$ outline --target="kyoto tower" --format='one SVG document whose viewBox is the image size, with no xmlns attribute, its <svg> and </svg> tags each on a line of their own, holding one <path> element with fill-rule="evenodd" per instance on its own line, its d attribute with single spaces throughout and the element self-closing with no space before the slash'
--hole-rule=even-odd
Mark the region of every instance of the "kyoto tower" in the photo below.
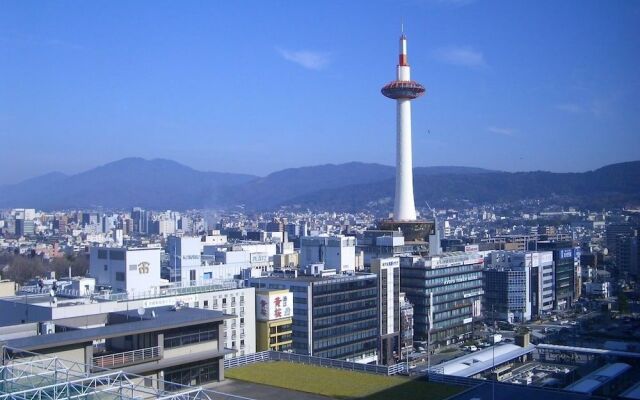
<svg viewBox="0 0 640 400">
<path fill-rule="evenodd" d="M 399 228 L 403 231 L 406 240 L 423 240 L 430 229 L 431 222 L 417 220 L 417 217 L 414 200 L 412 162 L 411 113 L 411 101 L 425 94 L 425 88 L 419 83 L 411 80 L 410 73 L 410 68 L 407 57 L 407 39 L 403 32 L 400 38 L 399 45 L 399 59 L 397 70 L 396 80 L 385 85 L 381 90 L 382 94 L 387 97 L 396 100 L 397 106 L 396 174 L 394 211 L 392 218 L 381 222 L 381 228 L 395 230 Z"/>
</svg>

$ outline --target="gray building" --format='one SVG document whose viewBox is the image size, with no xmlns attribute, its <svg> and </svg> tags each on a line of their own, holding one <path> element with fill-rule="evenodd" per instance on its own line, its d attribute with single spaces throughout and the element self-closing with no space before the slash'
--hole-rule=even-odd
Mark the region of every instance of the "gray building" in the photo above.
<svg viewBox="0 0 640 400">
<path fill-rule="evenodd" d="M 554 291 L 553 271 L 554 266 L 551 252 L 493 251 L 485 259 L 484 284 L 485 295 L 483 303 L 484 313 L 490 319 L 512 322 L 523 322 L 553 309 Z"/>
<path fill-rule="evenodd" d="M 619 271 L 633 278 L 638 279 L 640 276 L 640 245 L 638 236 L 618 236 L 616 243 L 616 264 Z"/>
<path fill-rule="evenodd" d="M 605 242 L 608 249 L 608 254 L 614 258 L 617 258 L 618 252 L 618 239 L 621 237 L 630 237 L 635 236 L 635 231 L 637 228 L 630 224 L 610 224 L 606 226 L 605 235 Z"/>
<path fill-rule="evenodd" d="M 311 275 L 253 278 L 248 281 L 252 287 L 263 289 L 289 289 L 293 294 L 294 303 L 293 318 L 293 351 L 302 354 L 367 363 L 377 362 L 377 352 L 379 328 L 378 309 L 378 278 L 375 274 L 363 273 L 344 275 L 324 275 L 321 270 L 317 275 Z"/>
<path fill-rule="evenodd" d="M 577 289 L 580 286 L 578 281 L 580 273 L 579 260 L 579 251 L 573 247 L 572 241 L 560 241 L 556 242 L 550 241 L 542 241 L 538 243 L 538 250 L 553 251 L 554 271 L 554 308 L 560 310 L 568 309 L 579 296 Z"/>
<path fill-rule="evenodd" d="M 30 220 L 22 219 L 15 219 L 15 232 L 16 236 L 29 236 L 35 234 L 35 225 L 34 221 Z"/>
<path fill-rule="evenodd" d="M 486 315 L 488 319 L 508 321 L 509 323 L 530 321 L 531 317 L 530 284 L 531 268 L 525 264 L 521 265 L 503 265 L 489 264 L 484 271 L 484 296 L 483 307 Z"/>
<path fill-rule="evenodd" d="M 115 369 L 149 378 L 149 385 L 162 384 L 161 390 L 172 390 L 181 389 L 183 385 L 199 385 L 224 379 L 224 355 L 233 352 L 224 348 L 222 322 L 231 317 L 217 311 L 187 308 L 179 309 L 168 307 L 161 307 L 141 313 L 135 310 L 129 311 L 102 313 L 47 322 L 41 325 L 42 335 L 32 329 L 29 336 L 9 339 L 1 343 L 12 349 L 26 350 L 46 355 L 50 354 L 83 365 L 87 373 L 95 373 L 111 369 Z"/>
<path fill-rule="evenodd" d="M 414 340 L 427 340 L 429 333 L 433 344 L 445 345 L 471 337 L 473 332 L 473 322 L 481 318 L 481 300 L 483 293 L 482 271 L 484 263 L 483 257 L 478 253 L 453 252 L 429 257 L 400 257 L 401 289 L 414 307 Z"/>
</svg>

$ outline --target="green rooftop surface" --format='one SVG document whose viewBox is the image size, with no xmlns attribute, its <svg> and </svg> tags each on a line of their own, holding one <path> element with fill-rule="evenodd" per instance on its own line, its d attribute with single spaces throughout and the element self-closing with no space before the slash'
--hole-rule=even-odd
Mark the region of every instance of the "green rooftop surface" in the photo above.
<svg viewBox="0 0 640 400">
<path fill-rule="evenodd" d="M 386 376 L 324 367 L 279 361 L 258 363 L 226 370 L 224 377 L 250 382 L 279 387 L 304 392 L 317 394 L 337 399 L 390 400 L 394 399 L 411 400 L 434 400 L 445 399 L 464 390 L 459 387 L 429 382 L 397 376 Z"/>
</svg>

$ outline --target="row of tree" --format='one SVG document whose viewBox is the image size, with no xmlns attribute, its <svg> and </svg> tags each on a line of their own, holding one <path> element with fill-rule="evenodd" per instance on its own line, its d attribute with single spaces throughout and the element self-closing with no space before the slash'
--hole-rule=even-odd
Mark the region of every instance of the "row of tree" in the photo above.
<svg viewBox="0 0 640 400">
<path fill-rule="evenodd" d="M 0 268 L 2 268 L 1 275 L 3 279 L 9 279 L 21 284 L 38 277 L 49 278 L 53 270 L 57 278 L 68 276 L 70 267 L 72 276 L 84 276 L 88 272 L 89 260 L 87 255 L 68 255 L 64 257 L 49 259 L 44 259 L 39 256 L 31 254 L 27 255 L 0 254 Z"/>
</svg>

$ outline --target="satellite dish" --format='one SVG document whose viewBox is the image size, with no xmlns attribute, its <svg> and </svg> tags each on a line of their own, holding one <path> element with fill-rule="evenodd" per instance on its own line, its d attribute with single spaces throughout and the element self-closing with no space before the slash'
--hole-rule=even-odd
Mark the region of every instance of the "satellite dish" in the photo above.
<svg viewBox="0 0 640 400">
<path fill-rule="evenodd" d="M 54 297 L 55 296 L 55 292 L 54 290 L 50 290 L 49 293 L 51 297 Z"/>
<path fill-rule="evenodd" d="M 144 307 L 139 307 L 137 310 L 138 315 L 141 317 L 145 314 L 145 310 L 146 311 Z"/>
</svg>

